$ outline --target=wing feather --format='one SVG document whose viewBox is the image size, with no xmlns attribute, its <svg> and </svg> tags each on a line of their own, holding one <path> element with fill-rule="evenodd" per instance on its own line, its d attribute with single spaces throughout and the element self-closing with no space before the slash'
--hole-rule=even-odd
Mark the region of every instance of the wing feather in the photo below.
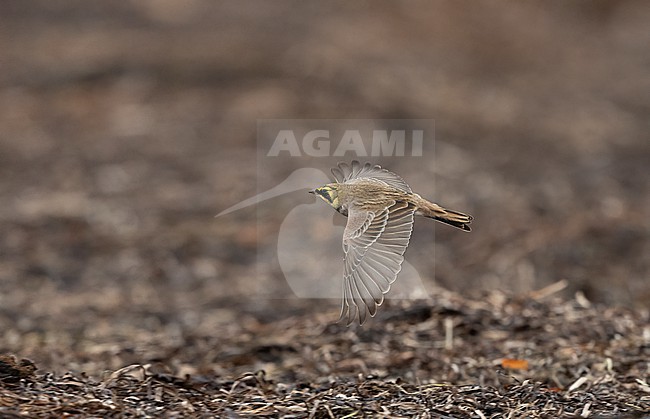
<svg viewBox="0 0 650 419">
<path fill-rule="evenodd" d="M 412 231 L 415 208 L 411 204 L 391 201 L 386 208 L 378 212 L 365 211 L 353 207 L 349 209 L 349 216 L 343 241 L 343 247 L 345 252 L 344 267 L 343 299 L 340 319 L 346 318 L 350 325 L 357 316 L 362 325 L 369 314 L 374 317 L 378 308 L 383 302 L 386 294 L 399 273 Z"/>
<path fill-rule="evenodd" d="M 357 179 L 372 179 L 380 181 L 395 188 L 408 193 L 413 193 L 408 184 L 398 175 L 385 169 L 378 165 L 374 165 L 368 162 L 363 165 L 356 160 L 353 160 L 350 165 L 344 162 L 338 164 L 338 167 L 332 168 L 331 172 L 338 183 L 343 183 L 353 181 Z"/>
</svg>

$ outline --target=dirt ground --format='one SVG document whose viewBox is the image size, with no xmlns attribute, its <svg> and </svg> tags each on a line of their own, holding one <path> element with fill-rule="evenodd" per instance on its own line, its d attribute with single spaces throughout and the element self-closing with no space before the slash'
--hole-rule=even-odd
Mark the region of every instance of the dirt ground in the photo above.
<svg viewBox="0 0 650 419">
<path fill-rule="evenodd" d="M 405 2 L 343 3 L 167 1 L 41 1 L 0 3 L 0 417 L 477 417 L 650 417 L 650 96 L 650 9 L 644 1 L 571 3 Z M 377 316 L 362 327 L 337 324 L 339 301 L 297 298 L 290 290 L 277 261 L 278 229 L 292 207 L 313 201 L 304 191 L 292 192 L 216 219 L 216 213 L 256 194 L 259 184 L 277 184 L 301 166 L 329 168 L 329 162 L 300 157 L 261 173 L 258 119 L 435 119 L 436 153 L 416 160 L 380 158 L 377 162 L 401 174 L 419 192 L 476 217 L 469 235 L 419 219 L 406 258 L 421 275 L 430 298 L 387 301 Z"/>
</svg>

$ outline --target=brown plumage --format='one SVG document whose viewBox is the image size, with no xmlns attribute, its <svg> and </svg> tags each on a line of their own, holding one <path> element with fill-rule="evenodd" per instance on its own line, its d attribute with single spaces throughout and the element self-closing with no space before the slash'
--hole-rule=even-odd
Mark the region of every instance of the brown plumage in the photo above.
<svg viewBox="0 0 650 419">
<path fill-rule="evenodd" d="M 446 209 L 414 193 L 405 181 L 397 175 L 376 165 L 369 163 L 362 165 L 357 161 L 352 161 L 351 166 L 343 162 L 331 170 L 337 182 L 328 184 L 310 191 L 320 197 L 348 219 L 343 238 L 343 249 L 345 253 L 342 318 L 347 316 L 349 325 L 357 315 L 361 325 L 366 319 L 366 311 L 373 317 L 400 270 L 412 231 L 414 214 L 434 219 L 465 231 L 470 231 L 471 216 L 460 212 Z"/>
</svg>

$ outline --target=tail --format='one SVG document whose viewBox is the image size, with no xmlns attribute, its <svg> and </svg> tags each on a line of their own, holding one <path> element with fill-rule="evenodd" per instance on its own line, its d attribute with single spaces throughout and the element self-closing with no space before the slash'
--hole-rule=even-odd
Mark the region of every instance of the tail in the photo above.
<svg viewBox="0 0 650 419">
<path fill-rule="evenodd" d="M 426 201 L 419 208 L 416 214 L 421 215 L 425 217 L 434 219 L 438 221 L 452 226 L 468 232 L 472 230 L 469 225 L 473 219 L 473 216 L 452 210 L 446 209 L 434 203 Z"/>
</svg>

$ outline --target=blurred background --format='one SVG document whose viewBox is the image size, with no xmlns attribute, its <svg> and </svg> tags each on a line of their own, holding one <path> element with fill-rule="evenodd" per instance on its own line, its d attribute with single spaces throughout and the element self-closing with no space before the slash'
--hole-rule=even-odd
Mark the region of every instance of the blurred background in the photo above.
<svg viewBox="0 0 650 419">
<path fill-rule="evenodd" d="M 418 165 L 396 159 L 388 167 L 403 176 L 422 195 L 475 216 L 474 231 L 467 235 L 419 219 L 407 257 L 431 289 L 444 288 L 471 298 L 490 288 L 520 294 L 566 279 L 566 296 L 581 291 L 592 302 L 641 308 L 650 303 L 650 49 L 650 8 L 646 1 L 538 2 L 267 2 L 142 0 L 97 2 L 40 0 L 0 2 L 0 349 L 35 357 L 43 366 L 88 369 L 80 355 L 106 354 L 105 367 L 121 367 L 144 330 L 149 344 L 165 339 L 187 342 L 187 330 L 227 335 L 237 323 L 265 321 L 324 310 L 335 321 L 339 302 L 287 299 L 286 283 L 274 257 L 280 223 L 292 207 L 315 199 L 300 191 L 215 219 L 214 214 L 258 192 L 256 121 L 263 118 L 420 118 L 436 120 L 436 154 Z M 280 182 L 301 165 L 298 161 L 263 176 Z M 270 261 L 260 269 L 260 253 Z"/>
</svg>

